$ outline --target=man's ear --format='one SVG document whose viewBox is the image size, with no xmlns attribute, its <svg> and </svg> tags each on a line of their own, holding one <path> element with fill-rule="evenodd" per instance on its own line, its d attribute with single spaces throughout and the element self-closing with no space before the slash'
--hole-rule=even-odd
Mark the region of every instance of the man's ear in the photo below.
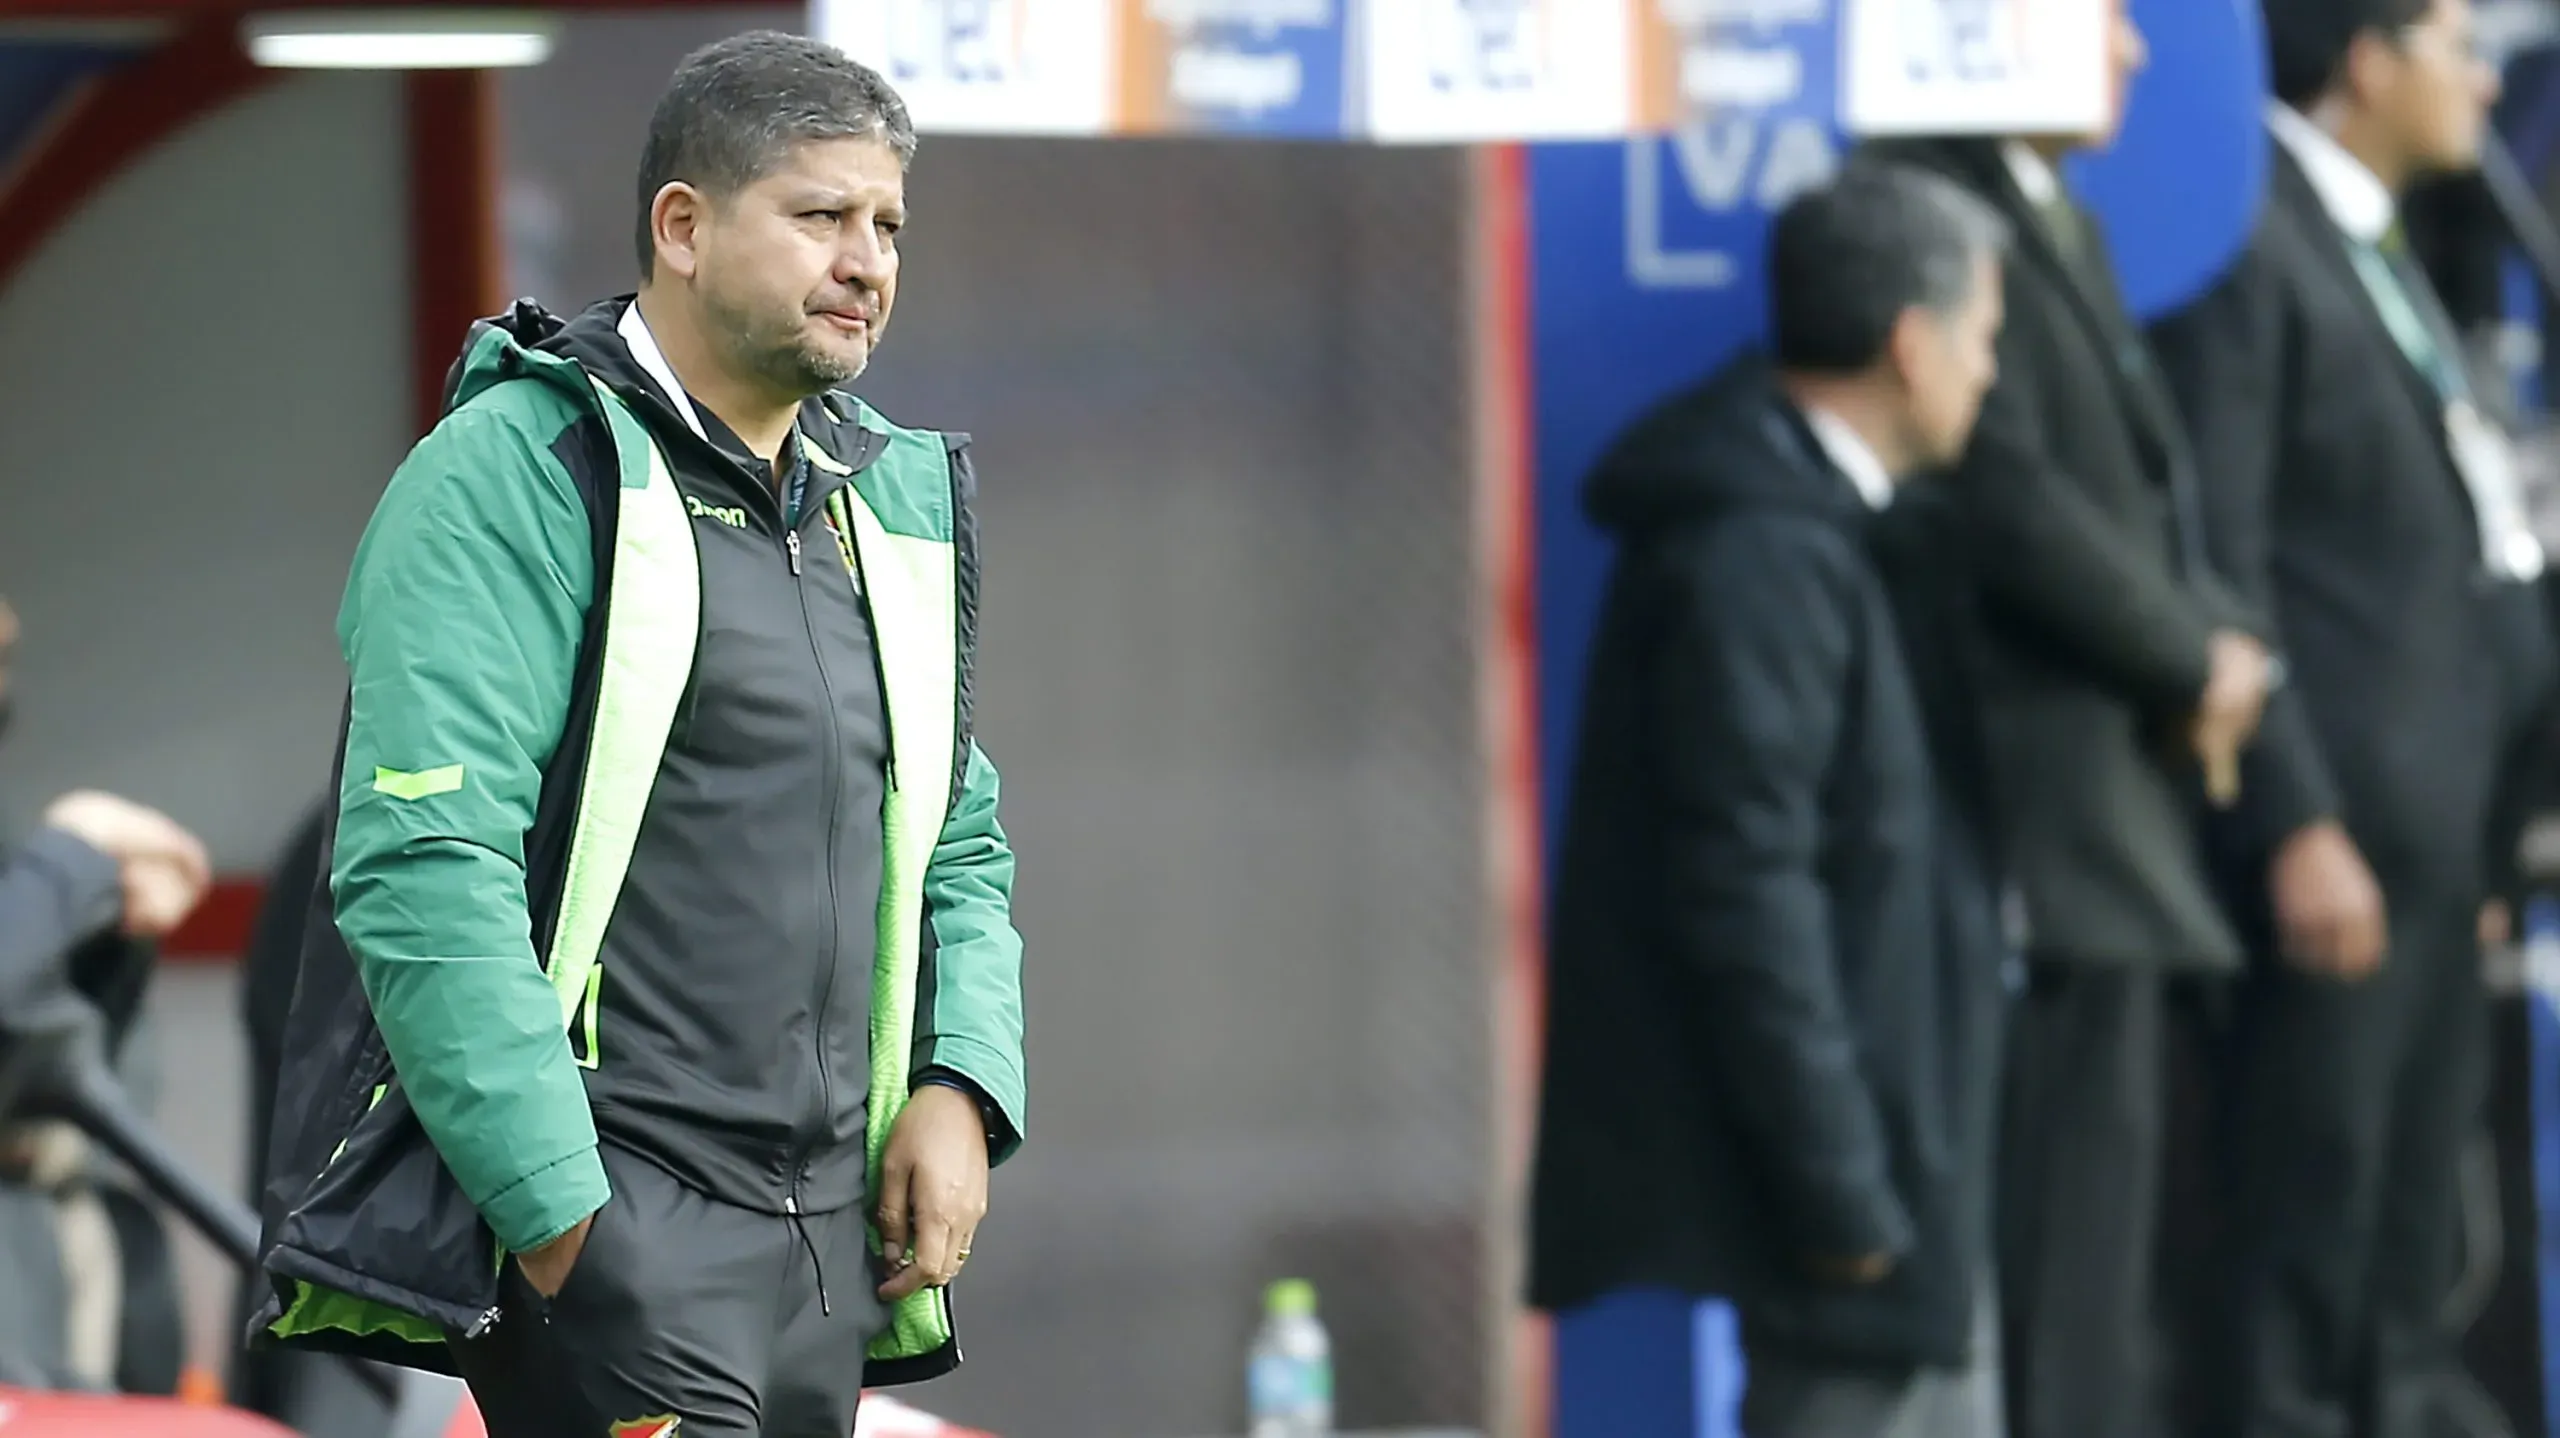
<svg viewBox="0 0 2560 1438">
<path fill-rule="evenodd" d="M 1926 312 L 1916 305 L 1901 310 L 1888 332 L 1882 359 L 1892 375 L 1907 386 L 1913 376 L 1927 363 L 1930 337 L 1929 318 Z"/>
<path fill-rule="evenodd" d="M 691 279 L 697 270 L 700 232 L 709 215 L 709 199 L 685 181 L 670 181 L 653 196 L 649 216 L 657 268 L 680 279 Z"/>
<path fill-rule="evenodd" d="M 2363 29 L 2353 37 L 2340 61 L 2337 89 L 2358 105 L 2371 104 L 2395 84 L 2404 55 L 2397 40 L 2377 30 Z"/>
</svg>

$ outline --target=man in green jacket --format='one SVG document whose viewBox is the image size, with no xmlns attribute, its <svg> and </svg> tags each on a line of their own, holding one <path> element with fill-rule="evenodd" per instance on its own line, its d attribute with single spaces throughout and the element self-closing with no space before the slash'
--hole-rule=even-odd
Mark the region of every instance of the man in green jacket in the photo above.
<svg viewBox="0 0 2560 1438">
<path fill-rule="evenodd" d="M 460 1372 L 496 1438 L 847 1434 L 861 1386 L 933 1376 L 958 1361 L 944 1287 L 961 1271 L 986 1204 L 988 1167 L 1019 1144 L 1023 1097 L 1020 946 L 1009 917 L 1013 863 L 971 720 L 977 572 L 966 439 L 897 427 L 846 393 L 890 321 L 913 130 L 902 102 L 877 74 L 816 41 L 756 32 L 688 56 L 656 107 L 640 169 L 639 291 L 562 323 L 527 304 L 479 327 L 449 383 L 449 413 L 394 476 L 359 547 L 339 624 L 352 682 L 327 872 L 289 1023 L 265 1213 L 272 1303 L 255 1336 Z"/>
</svg>

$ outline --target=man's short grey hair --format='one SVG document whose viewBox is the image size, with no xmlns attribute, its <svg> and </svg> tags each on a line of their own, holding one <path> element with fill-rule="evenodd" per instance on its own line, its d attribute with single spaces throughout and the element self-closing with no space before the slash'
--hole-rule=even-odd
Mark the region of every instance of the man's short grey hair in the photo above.
<svg viewBox="0 0 2560 1438">
<path fill-rule="evenodd" d="M 881 74 L 822 41 L 775 31 L 752 31 L 712 43 L 683 58 L 652 113 L 638 175 L 637 256 L 644 280 L 652 274 L 655 255 L 650 213 L 656 196 L 668 183 L 683 180 L 720 204 L 771 173 L 802 143 L 868 137 L 888 145 L 903 167 L 913 163 L 917 135 L 904 101 Z"/>
<path fill-rule="evenodd" d="M 1898 319 L 1914 306 L 1946 314 L 1963 306 L 1974 294 L 1982 260 L 2005 257 L 2011 242 L 2010 224 L 1988 203 L 1941 176 L 1902 164 L 1862 157 L 1845 166 L 1830 183 L 1799 196 L 1780 213 L 1770 236 L 1767 270 L 1773 356 L 1783 368 L 1820 373 L 1857 373 L 1882 359 Z"/>
</svg>

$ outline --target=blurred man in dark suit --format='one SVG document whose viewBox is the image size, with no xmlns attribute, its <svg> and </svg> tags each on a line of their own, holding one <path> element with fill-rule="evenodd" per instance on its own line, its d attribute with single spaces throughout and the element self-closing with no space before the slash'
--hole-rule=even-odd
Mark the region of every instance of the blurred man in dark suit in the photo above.
<svg viewBox="0 0 2560 1438">
<path fill-rule="evenodd" d="M 2467 0 L 2264 0 L 2276 90 L 2270 201 L 2253 244 L 2213 291 L 2157 334 L 2201 455 L 2212 548 L 2218 567 L 2275 620 L 2293 676 L 2247 769 L 2246 799 L 2217 837 L 2240 879 L 2235 911 L 2266 962 L 2252 979 L 2242 1027 L 2232 1342 L 2207 1345 L 2233 1369 L 2217 1387 L 2218 1432 L 2255 1438 L 2413 1438 L 2432 1433 L 2428 1378 L 2458 1361 L 2437 1314 L 2455 1276 L 2459 1154 L 2478 1114 L 2487 1048 L 2476 926 L 2487 890 L 2497 791 L 2523 716 L 2540 706 L 2550 670 L 2536 587 L 2544 556 L 2524 527 L 2510 456 L 2474 398 L 2459 339 L 2398 233 L 2395 198 L 2416 176 L 2474 164 L 2497 80 L 2472 49 Z"/>
<path fill-rule="evenodd" d="M 1996 1336 L 1987 1299 L 1988 1196 L 2004 960 L 1989 846 L 1959 767 L 1935 756 L 1970 754 L 1958 675 L 1914 666 L 1941 646 L 1909 644 L 1874 532 L 1901 479 L 1959 454 L 1993 370 L 2005 225 L 1955 186 L 1916 172 L 1861 166 L 1787 208 L 1771 241 L 1772 348 L 1665 402 L 1620 439 L 1589 485 L 1587 507 L 1621 542 L 1590 675 L 1553 917 L 1554 982 L 1534 1204 L 1532 1297 L 1552 1310 L 1655 1284 L 1737 1301 L 1751 1370 L 1742 1423 L 1749 1438 L 1997 1438 Z"/>
<path fill-rule="evenodd" d="M 2054 165 L 2067 152 L 2111 143 L 2145 44 L 2119 4 L 2112 27 L 2113 105 L 2098 134 L 1906 142 L 1879 149 L 1933 166 L 2000 208 L 2023 236 L 2008 276 L 2000 374 L 1971 447 L 1949 478 L 1981 566 L 1989 647 L 1985 716 L 2018 898 L 2028 983 L 2013 1027 L 2001 1181 L 2001 1270 L 2011 1425 L 2022 1438 L 2113 1438 L 2148 1432 L 2159 1404 L 2150 1339 L 2172 1023 L 2195 979 L 2237 969 L 2241 946 L 2217 904 L 2194 838 L 2200 790 L 2229 803 L 2272 676 L 2252 615 L 2209 573 L 2195 511 L 2195 477 L 2175 411 L 2123 302 L 2098 226 L 2065 192 Z"/>
</svg>

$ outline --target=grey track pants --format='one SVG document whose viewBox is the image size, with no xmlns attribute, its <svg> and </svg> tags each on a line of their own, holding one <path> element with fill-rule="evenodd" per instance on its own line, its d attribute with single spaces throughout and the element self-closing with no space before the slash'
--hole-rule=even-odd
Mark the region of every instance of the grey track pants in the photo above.
<svg viewBox="0 0 2560 1438">
<path fill-rule="evenodd" d="M 495 1438 L 843 1438 L 852 1431 L 866 1344 L 883 1321 L 860 1207 L 796 1219 L 737 1208 L 700 1194 L 649 1163 L 607 1146 L 603 1153 L 614 1192 L 561 1292 L 546 1303 L 509 1264 L 500 1320 L 484 1337 L 452 1346 L 491 1437 Z"/>
</svg>

